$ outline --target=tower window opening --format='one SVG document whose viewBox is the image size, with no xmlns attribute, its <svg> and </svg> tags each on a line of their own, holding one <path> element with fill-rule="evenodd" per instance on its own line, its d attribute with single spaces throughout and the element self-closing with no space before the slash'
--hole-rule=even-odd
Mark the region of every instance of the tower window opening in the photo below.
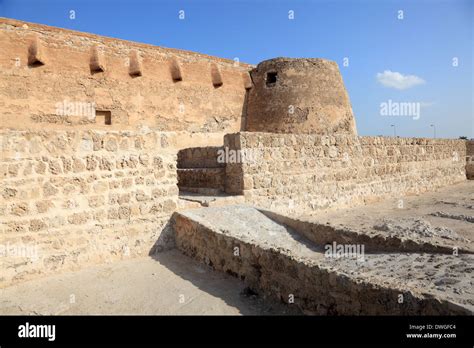
<svg viewBox="0 0 474 348">
<path fill-rule="evenodd" d="M 277 78 L 277 72 L 267 72 L 266 80 L 266 84 L 267 86 L 276 84 Z"/>
</svg>

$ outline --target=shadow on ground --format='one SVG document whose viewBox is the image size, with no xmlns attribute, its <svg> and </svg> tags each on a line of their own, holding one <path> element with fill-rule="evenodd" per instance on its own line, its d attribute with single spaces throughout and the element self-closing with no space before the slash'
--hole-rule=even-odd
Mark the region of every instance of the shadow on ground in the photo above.
<svg viewBox="0 0 474 348">
<path fill-rule="evenodd" d="M 244 315 L 298 315 L 302 314 L 300 310 L 287 304 L 277 302 L 273 300 L 264 298 L 251 290 L 245 286 L 244 282 L 222 272 L 218 272 L 211 267 L 200 263 L 184 255 L 182 257 L 190 262 L 185 264 L 181 261 L 177 261 L 176 253 L 181 253 L 177 250 L 164 250 L 158 242 L 151 250 L 149 256 L 179 277 L 188 281 L 201 290 L 211 295 L 221 299 L 230 306 L 237 308 Z M 236 286 L 222 286 L 224 282 L 233 282 Z M 172 228 L 164 233 L 172 233 Z M 167 226 L 169 229 L 170 222 Z M 168 235 L 168 238 L 172 236 Z"/>
</svg>

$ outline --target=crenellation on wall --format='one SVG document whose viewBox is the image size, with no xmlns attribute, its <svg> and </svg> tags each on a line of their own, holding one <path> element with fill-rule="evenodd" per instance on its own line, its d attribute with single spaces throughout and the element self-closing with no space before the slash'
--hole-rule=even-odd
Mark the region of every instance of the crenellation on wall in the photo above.
<svg viewBox="0 0 474 348">
<path fill-rule="evenodd" d="M 212 83 L 214 87 L 219 87 L 223 85 L 223 79 L 220 71 L 218 66 L 216 64 L 212 64 L 211 67 L 211 73 Z"/>
<path fill-rule="evenodd" d="M 143 67 L 141 62 L 141 58 L 138 51 L 136 50 L 132 50 L 130 51 L 129 62 L 129 74 L 136 77 L 144 75 L 143 74 Z"/>
<path fill-rule="evenodd" d="M 177 59 L 173 58 L 170 62 L 170 71 L 173 81 L 177 81 L 176 82 L 184 80 L 183 79 L 182 72 L 179 61 Z"/>
<path fill-rule="evenodd" d="M 32 66 L 37 65 L 42 65 L 46 64 L 46 58 L 42 44 L 38 36 L 34 35 L 31 39 L 28 49 L 28 65 Z"/>
<path fill-rule="evenodd" d="M 2 128 L 19 129 L 40 129 L 46 125 L 59 130 L 71 128 L 88 129 L 135 130 L 144 126 L 160 131 L 221 132 L 220 133 L 240 131 L 246 90 L 242 80 L 242 73 L 247 72 L 252 66 L 246 64 L 186 51 L 170 49 L 24 22 L 0 18 L 0 39 L 2 43 L 0 54 L 1 94 L 0 115 Z M 28 65 L 28 51 L 32 37 L 37 37 L 42 56 L 48 56 L 48 63 L 43 65 Z M 112 123 L 108 125 L 98 123 L 90 113 L 84 114 L 80 109 L 81 105 L 90 105 L 97 109 L 111 112 Z M 64 113 L 58 111 L 58 106 L 62 103 L 72 106 Z"/>
</svg>

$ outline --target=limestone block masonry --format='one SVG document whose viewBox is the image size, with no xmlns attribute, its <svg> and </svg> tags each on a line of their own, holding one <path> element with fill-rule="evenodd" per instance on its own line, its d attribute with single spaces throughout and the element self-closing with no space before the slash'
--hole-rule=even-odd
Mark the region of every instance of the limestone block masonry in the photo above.
<svg viewBox="0 0 474 348">
<path fill-rule="evenodd" d="M 266 217 L 255 208 L 246 206 L 230 206 L 222 208 L 204 208 L 175 213 L 173 217 L 177 248 L 186 254 L 219 270 L 240 278 L 254 291 L 282 302 L 297 306 L 307 314 L 328 315 L 473 315 L 472 300 L 462 295 L 471 290 L 469 280 L 456 283 L 458 294 L 450 288 L 436 288 L 431 281 L 427 286 L 416 287 L 416 281 L 407 281 L 407 274 L 397 274 L 397 269 L 414 271 L 413 263 L 422 260 L 424 266 L 431 271 L 444 265 L 454 274 L 462 278 L 466 277 L 473 259 L 471 255 L 463 255 L 459 258 L 450 254 L 433 257 L 428 254 L 409 253 L 402 257 L 393 259 L 394 254 L 366 254 L 362 267 L 356 260 L 343 258 L 336 260 L 324 256 L 324 252 L 287 227 Z M 374 271 L 379 263 L 383 264 L 384 273 L 375 275 Z M 399 294 L 403 294 L 403 306 L 398 302 Z"/>
<path fill-rule="evenodd" d="M 220 160 L 220 154 L 224 149 L 221 147 L 196 147 L 179 150 L 178 154 L 178 186 L 181 191 L 200 193 L 212 193 L 216 194 L 221 193 L 225 190 L 225 162 Z"/>
<path fill-rule="evenodd" d="M 243 132 L 225 135 L 225 146 L 247 154 L 251 160 L 227 164 L 226 171 L 227 193 L 244 194 L 247 202 L 263 208 L 272 209 L 285 213 L 295 212 L 302 213 L 330 207 L 348 207 L 376 201 L 388 197 L 402 197 L 408 194 L 418 194 L 466 180 L 466 140 L 414 138 L 364 137 L 343 134 L 327 136 L 317 135 Z"/>
<path fill-rule="evenodd" d="M 390 196 L 398 197 L 430 191 L 474 177 L 474 141 L 414 138 L 358 137 L 350 102 L 336 63 L 321 59 L 273 59 L 254 66 L 202 54 L 109 38 L 9 19 L 0 18 L 0 288 L 21 281 L 62 271 L 78 269 L 88 265 L 141 255 L 174 246 L 171 215 L 180 207 L 179 187 L 190 196 L 220 195 L 221 201 L 237 201 L 278 212 L 302 214 L 329 207 L 352 207 Z M 217 160 L 219 150 L 235 150 L 244 154 L 243 160 Z M 184 228 L 183 240 L 189 235 Z"/>
<path fill-rule="evenodd" d="M 172 246 L 173 241 L 166 236 L 167 224 L 171 215 L 176 209 L 178 195 L 176 169 L 176 154 L 166 146 L 173 134 L 153 132 L 145 134 L 134 132 L 72 131 L 46 131 L 38 132 L 9 130 L 0 132 L 2 155 L 0 162 L 0 230 L 1 258 L 0 287 L 23 280 L 60 271 L 77 269 L 92 264 L 148 254 L 153 245 L 163 248 Z"/>
</svg>

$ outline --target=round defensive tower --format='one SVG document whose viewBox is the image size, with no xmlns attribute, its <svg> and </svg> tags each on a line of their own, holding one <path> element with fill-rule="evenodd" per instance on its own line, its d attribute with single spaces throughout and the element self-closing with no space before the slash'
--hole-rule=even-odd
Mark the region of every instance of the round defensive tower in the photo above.
<svg viewBox="0 0 474 348">
<path fill-rule="evenodd" d="M 254 85 L 248 96 L 246 130 L 253 131 L 283 133 L 311 133 L 322 134 L 345 133 L 356 134 L 355 122 L 349 98 L 344 85 L 338 66 L 335 62 L 322 59 L 276 58 L 261 62 L 250 74 Z"/>
</svg>

